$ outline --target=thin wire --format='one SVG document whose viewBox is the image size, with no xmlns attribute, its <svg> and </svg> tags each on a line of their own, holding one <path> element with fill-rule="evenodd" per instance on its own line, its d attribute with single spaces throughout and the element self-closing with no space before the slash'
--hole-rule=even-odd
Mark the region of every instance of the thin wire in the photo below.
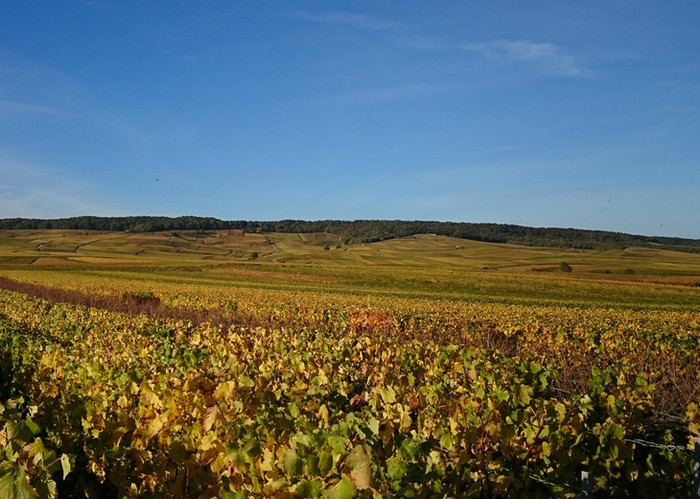
<svg viewBox="0 0 700 499">
<path fill-rule="evenodd" d="M 624 439 L 624 441 L 632 443 L 646 447 L 659 449 L 664 450 L 672 450 L 683 451 L 688 453 L 692 453 L 693 451 L 687 447 L 675 445 L 667 444 L 661 444 L 640 439 Z"/>
</svg>

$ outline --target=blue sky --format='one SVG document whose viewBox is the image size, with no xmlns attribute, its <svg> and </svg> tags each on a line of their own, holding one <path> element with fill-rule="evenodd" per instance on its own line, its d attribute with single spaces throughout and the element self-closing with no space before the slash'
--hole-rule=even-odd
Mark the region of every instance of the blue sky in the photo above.
<svg viewBox="0 0 700 499">
<path fill-rule="evenodd" d="M 0 3 L 0 216 L 53 218 L 86 215 L 194 215 L 233 219 L 389 219 L 488 222 L 611 230 L 642 234 L 700 238 L 700 3 L 696 1 L 573 1 L 427 2 L 405 1 L 336 2 L 28 0 Z"/>
</svg>

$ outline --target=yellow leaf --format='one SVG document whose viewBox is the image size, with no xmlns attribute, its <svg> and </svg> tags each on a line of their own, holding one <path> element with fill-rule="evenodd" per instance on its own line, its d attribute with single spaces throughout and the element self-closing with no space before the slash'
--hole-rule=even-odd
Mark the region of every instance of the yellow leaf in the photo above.
<svg viewBox="0 0 700 499">
<path fill-rule="evenodd" d="M 212 449 L 215 449 L 222 445 L 220 440 L 218 436 L 214 433 L 207 433 L 201 440 L 198 445 L 199 451 L 203 453 L 208 451 Z"/>
<path fill-rule="evenodd" d="M 152 406 L 156 408 L 162 408 L 162 402 L 154 392 L 150 388 L 146 387 L 141 391 L 140 399 L 142 404 Z"/>
<path fill-rule="evenodd" d="M 217 473 L 221 472 L 225 467 L 226 465 L 225 461 L 222 454 L 218 454 L 218 455 L 212 463 L 211 462 L 210 468 L 212 472 Z"/>
<path fill-rule="evenodd" d="M 323 421 L 327 423 L 329 418 L 329 415 L 328 410 L 326 405 L 324 403 L 318 410 L 316 414 L 317 417 Z"/>
<path fill-rule="evenodd" d="M 156 434 L 160 432 L 163 427 L 163 423 L 161 415 L 157 415 L 154 419 L 149 422 L 142 432 L 146 438 L 153 438 Z"/>
<path fill-rule="evenodd" d="M 235 383 L 231 381 L 226 381 L 228 382 L 221 383 L 217 386 L 214 392 L 214 396 L 217 401 L 221 402 L 232 398 L 235 387 Z"/>
<path fill-rule="evenodd" d="M 402 414 L 401 415 L 399 431 L 403 433 L 407 433 L 410 429 L 412 424 L 412 420 L 409 413 L 405 410 L 402 410 Z"/>
<path fill-rule="evenodd" d="M 361 468 L 355 469 L 351 471 L 351 479 L 354 486 L 359 490 L 363 490 L 370 487 L 371 481 L 371 470 L 369 466 Z"/>
<path fill-rule="evenodd" d="M 351 479 L 353 484 L 357 489 L 362 490 L 370 487 L 371 477 L 370 457 L 363 445 L 358 445 L 351 451 L 347 458 L 346 463 L 351 470 Z"/>
<path fill-rule="evenodd" d="M 213 406 L 208 408 L 204 415 L 203 428 L 205 431 L 209 431 L 214 425 L 220 417 L 220 412 L 217 406 Z"/>
</svg>

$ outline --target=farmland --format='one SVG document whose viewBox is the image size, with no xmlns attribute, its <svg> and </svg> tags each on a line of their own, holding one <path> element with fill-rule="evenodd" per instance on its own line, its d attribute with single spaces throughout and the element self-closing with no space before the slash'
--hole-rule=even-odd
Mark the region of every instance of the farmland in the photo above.
<svg viewBox="0 0 700 499">
<path fill-rule="evenodd" d="M 428 233 L 356 245 L 330 233 L 250 233 L 240 230 L 176 231 L 145 233 L 37 229 L 0 232 L 0 350 L 4 431 L 0 436 L 9 460 L 0 465 L 0 487 L 56 493 L 84 489 L 96 496 L 245 497 L 458 497 L 575 496 L 581 493 L 580 471 L 591 472 L 596 492 L 623 497 L 691 496 L 693 436 L 700 436 L 699 391 L 700 351 L 700 255 L 652 247 L 577 250 L 479 242 Z"/>
</svg>

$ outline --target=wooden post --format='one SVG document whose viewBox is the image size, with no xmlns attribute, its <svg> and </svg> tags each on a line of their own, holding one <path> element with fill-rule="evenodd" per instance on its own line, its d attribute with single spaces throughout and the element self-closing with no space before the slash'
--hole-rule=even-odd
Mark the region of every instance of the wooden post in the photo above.
<svg viewBox="0 0 700 499">
<path fill-rule="evenodd" d="M 593 478 L 593 474 L 586 471 L 582 471 L 581 474 L 582 498 L 593 498 L 594 485 Z"/>
<path fill-rule="evenodd" d="M 692 495 L 693 499 L 700 499 L 700 437 L 695 437 L 694 440 L 695 447 L 694 456 L 694 476 L 693 491 Z"/>
</svg>

